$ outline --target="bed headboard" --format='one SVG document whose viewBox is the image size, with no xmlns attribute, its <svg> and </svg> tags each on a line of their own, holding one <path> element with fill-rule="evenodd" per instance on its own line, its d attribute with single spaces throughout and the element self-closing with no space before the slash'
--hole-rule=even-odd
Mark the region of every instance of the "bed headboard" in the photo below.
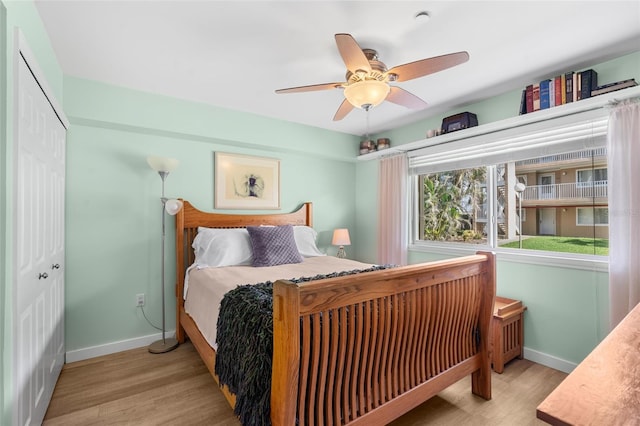
<svg viewBox="0 0 640 426">
<path fill-rule="evenodd" d="M 312 226 L 312 202 L 307 202 L 301 205 L 299 209 L 291 213 L 255 214 L 233 214 L 206 212 L 199 210 L 187 201 L 183 200 L 183 208 L 177 213 L 175 221 L 176 233 L 176 298 L 179 305 L 183 303 L 183 293 L 185 273 L 187 268 L 194 262 L 194 252 L 192 248 L 192 244 L 199 227 L 220 228 L 243 228 L 248 226 L 271 225 L 301 225 Z"/>
</svg>

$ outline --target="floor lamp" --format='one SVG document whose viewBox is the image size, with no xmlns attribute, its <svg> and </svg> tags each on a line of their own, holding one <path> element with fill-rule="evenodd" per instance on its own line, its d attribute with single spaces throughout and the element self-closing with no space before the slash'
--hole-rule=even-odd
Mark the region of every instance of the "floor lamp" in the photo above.
<svg viewBox="0 0 640 426">
<path fill-rule="evenodd" d="M 179 342 L 174 338 L 165 338 L 166 331 L 165 320 L 165 240 L 166 236 L 165 223 L 165 212 L 171 215 L 175 215 L 182 207 L 182 202 L 174 199 L 167 199 L 165 196 L 165 180 L 169 173 L 175 169 L 178 165 L 178 161 L 171 158 L 167 158 L 151 156 L 147 158 L 147 162 L 152 169 L 158 172 L 162 181 L 162 193 L 161 197 L 162 209 L 162 228 L 161 263 L 161 284 L 162 306 L 162 339 L 154 342 L 148 347 L 149 352 L 156 354 L 169 352 L 177 347 Z"/>
</svg>

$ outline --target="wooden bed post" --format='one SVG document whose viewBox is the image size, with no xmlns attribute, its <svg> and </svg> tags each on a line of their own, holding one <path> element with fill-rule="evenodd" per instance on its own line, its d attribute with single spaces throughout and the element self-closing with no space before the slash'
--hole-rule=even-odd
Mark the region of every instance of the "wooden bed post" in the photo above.
<svg viewBox="0 0 640 426">
<path fill-rule="evenodd" d="M 298 285 L 285 281 L 278 281 L 274 284 L 273 293 L 273 352 L 271 398 L 271 420 L 273 425 L 294 425 L 296 421 L 298 393 L 298 386 L 300 355 L 300 297 Z"/>
<path fill-rule="evenodd" d="M 492 330 L 491 323 L 493 312 L 496 288 L 495 282 L 496 278 L 495 263 L 495 253 L 491 252 L 477 252 L 487 257 L 485 262 L 483 282 L 485 287 L 482 292 L 482 298 L 480 308 L 480 319 L 479 323 L 480 335 L 480 346 L 479 351 L 481 355 L 481 365 L 479 370 L 475 371 L 472 375 L 472 393 L 482 397 L 487 400 L 491 399 L 491 334 Z"/>
<path fill-rule="evenodd" d="M 175 238 L 176 252 L 176 306 L 176 340 L 180 343 L 185 343 L 185 331 L 181 324 L 180 317 L 181 308 L 184 304 L 184 299 L 183 297 L 185 272 L 184 257 L 184 219 L 185 209 L 184 200 L 180 199 L 183 203 L 183 208 L 178 211 L 175 218 L 176 224 L 175 223 L 176 234 Z"/>
</svg>

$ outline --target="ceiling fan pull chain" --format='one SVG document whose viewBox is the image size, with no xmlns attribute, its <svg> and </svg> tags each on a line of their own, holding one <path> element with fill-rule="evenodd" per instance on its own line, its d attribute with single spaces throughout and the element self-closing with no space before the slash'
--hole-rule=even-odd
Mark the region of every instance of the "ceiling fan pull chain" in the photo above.
<svg viewBox="0 0 640 426">
<path fill-rule="evenodd" d="M 365 109 L 366 119 L 366 132 L 365 139 L 368 140 L 370 139 L 369 130 L 369 121 L 370 107 L 366 107 Z"/>
</svg>

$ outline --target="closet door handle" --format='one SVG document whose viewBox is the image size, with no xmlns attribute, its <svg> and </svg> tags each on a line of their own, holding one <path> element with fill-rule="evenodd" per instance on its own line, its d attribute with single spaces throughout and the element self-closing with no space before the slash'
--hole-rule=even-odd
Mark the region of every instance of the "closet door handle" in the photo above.
<svg viewBox="0 0 640 426">
<path fill-rule="evenodd" d="M 38 279 L 44 279 L 48 278 L 48 275 L 45 271 L 44 273 L 40 273 L 38 277 Z"/>
<path fill-rule="evenodd" d="M 60 264 L 56 263 L 55 265 L 54 263 L 51 267 L 52 270 L 58 269 L 60 268 Z"/>
</svg>

